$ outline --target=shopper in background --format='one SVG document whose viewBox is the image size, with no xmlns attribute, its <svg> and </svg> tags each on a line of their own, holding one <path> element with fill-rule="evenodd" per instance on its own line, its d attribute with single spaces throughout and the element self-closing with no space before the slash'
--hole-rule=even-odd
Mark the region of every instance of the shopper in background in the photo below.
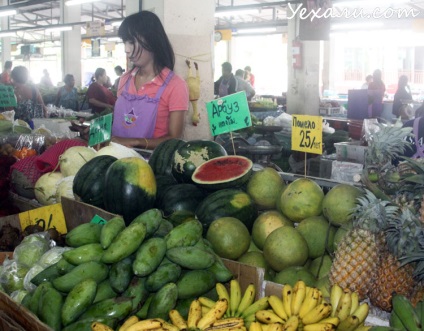
<svg viewBox="0 0 424 331">
<path fill-rule="evenodd" d="M 114 68 L 114 70 L 116 75 L 118 76 L 115 81 L 112 87 L 113 90 L 118 90 L 119 83 L 120 79 L 123 74 L 125 70 L 120 66 L 119 65 Z"/>
<path fill-rule="evenodd" d="M 75 111 L 79 111 L 78 95 L 77 90 L 74 86 L 75 84 L 75 79 L 73 75 L 67 74 L 64 78 L 65 85 L 61 87 L 58 91 L 55 103 L 56 107 L 62 107 L 66 109 L 71 109 Z"/>
<path fill-rule="evenodd" d="M 252 87 L 254 88 L 255 86 L 255 77 L 252 73 L 251 71 L 251 67 L 250 66 L 246 66 L 244 69 L 245 73 L 244 79 L 249 82 Z"/>
<path fill-rule="evenodd" d="M 373 81 L 369 84 L 368 89 L 368 103 L 369 105 L 368 110 L 368 114 L 369 118 L 380 118 L 383 110 L 383 100 L 386 88 L 384 83 L 382 80 L 382 71 L 378 69 L 373 72 Z"/>
<path fill-rule="evenodd" d="M 365 81 L 365 82 L 361 87 L 361 89 L 368 89 L 369 85 L 373 80 L 373 76 L 371 75 L 367 75 Z"/>
<path fill-rule="evenodd" d="M 404 110 L 406 106 L 407 107 L 408 107 L 408 103 L 413 102 L 412 97 L 410 89 L 408 85 L 408 77 L 405 75 L 401 75 L 398 81 L 398 85 L 396 93 L 395 93 L 393 101 L 392 114 L 397 117 L 401 116 L 403 119 L 406 115 Z"/>
<path fill-rule="evenodd" d="M 232 72 L 232 67 L 231 63 L 225 61 L 222 65 L 222 76 L 215 82 L 214 83 L 214 94 L 220 97 L 222 97 L 235 93 L 236 89 L 236 80 Z"/>
<path fill-rule="evenodd" d="M 104 68 L 97 68 L 95 72 L 94 77 L 95 81 L 90 85 L 87 91 L 86 97 L 91 108 L 93 113 L 101 113 L 107 108 L 113 109 L 116 101 L 116 98 L 110 90 L 103 85 L 107 82 L 108 77 Z"/>
<path fill-rule="evenodd" d="M 12 70 L 12 61 L 6 61 L 4 65 L 4 69 L 0 76 L 0 84 L 6 84 L 10 85 L 11 83 L 11 79 L 10 75 Z"/>
<path fill-rule="evenodd" d="M 38 118 L 47 117 L 47 110 L 45 106 L 41 95 L 38 89 L 33 85 L 28 83 L 29 72 L 27 68 L 23 66 L 16 66 L 11 72 L 11 80 L 14 87 L 15 94 L 17 99 L 17 105 L 15 108 L 15 119 L 20 119 L 26 121 L 33 129 L 33 125 L 32 118 Z"/>
<path fill-rule="evenodd" d="M 52 88 L 54 86 L 50 77 L 49 73 L 47 69 L 44 69 L 43 71 L 43 75 L 40 81 L 40 85 L 41 87 Z"/>
<path fill-rule="evenodd" d="M 245 74 L 244 70 L 240 69 L 239 69 L 235 71 L 236 87 L 236 92 L 245 91 L 246 93 L 247 100 L 249 100 L 250 101 L 255 94 L 255 90 L 254 89 L 250 84 L 250 83 L 245 80 L 244 79 L 244 74 Z"/>
<path fill-rule="evenodd" d="M 410 120 L 404 123 L 403 127 L 411 127 L 413 135 L 406 138 L 411 144 L 411 148 L 406 148 L 403 154 L 403 156 L 415 158 L 424 158 L 424 102 L 423 105 L 418 108 L 415 112 L 415 119 Z"/>
<path fill-rule="evenodd" d="M 150 11 L 142 11 L 126 17 L 119 27 L 118 36 L 123 39 L 126 54 L 133 66 L 131 70 L 123 75 L 120 80 L 118 90 L 118 99 L 115 107 L 112 131 L 112 141 L 131 147 L 135 147 L 147 149 L 154 149 L 159 143 L 172 138 L 180 138 L 183 133 L 185 114 L 189 106 L 189 97 L 188 88 L 185 80 L 178 76 L 173 72 L 175 61 L 174 51 L 162 24 L 158 17 Z"/>
</svg>

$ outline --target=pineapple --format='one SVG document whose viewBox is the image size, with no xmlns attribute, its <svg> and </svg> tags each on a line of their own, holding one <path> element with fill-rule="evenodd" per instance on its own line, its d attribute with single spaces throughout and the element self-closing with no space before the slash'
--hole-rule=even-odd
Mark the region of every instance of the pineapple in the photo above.
<svg viewBox="0 0 424 331">
<path fill-rule="evenodd" d="M 348 288 L 352 291 L 357 291 L 361 299 L 364 299 L 368 294 L 376 277 L 380 263 L 380 253 L 384 245 L 384 241 L 381 237 L 381 232 L 386 226 L 389 219 L 394 216 L 397 207 L 389 205 L 388 201 L 380 200 L 371 191 L 366 191 L 366 195 L 358 199 L 358 205 L 355 209 L 353 214 L 354 224 L 353 229 L 348 232 L 339 244 L 337 248 L 330 273 L 330 283 L 337 284 L 343 288 Z"/>
</svg>

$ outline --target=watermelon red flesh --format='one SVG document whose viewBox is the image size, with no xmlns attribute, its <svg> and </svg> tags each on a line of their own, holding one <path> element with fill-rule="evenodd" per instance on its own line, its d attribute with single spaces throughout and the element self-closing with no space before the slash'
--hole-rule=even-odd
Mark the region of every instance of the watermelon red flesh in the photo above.
<svg viewBox="0 0 424 331">
<path fill-rule="evenodd" d="M 218 157 L 204 163 L 198 167 L 195 171 L 193 175 L 193 179 L 197 182 L 220 182 L 235 179 L 240 177 L 244 175 L 249 172 L 252 167 L 252 161 L 244 157 L 240 156 L 225 156 L 223 157 Z"/>
</svg>

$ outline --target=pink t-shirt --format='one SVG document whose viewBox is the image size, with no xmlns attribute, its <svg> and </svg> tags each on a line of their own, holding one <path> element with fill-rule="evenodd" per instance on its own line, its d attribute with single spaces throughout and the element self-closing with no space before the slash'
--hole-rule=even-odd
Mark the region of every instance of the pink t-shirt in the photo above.
<svg viewBox="0 0 424 331">
<path fill-rule="evenodd" d="M 173 111 L 187 111 L 189 106 L 189 94 L 187 84 L 181 77 L 174 75 L 162 95 L 159 103 L 156 123 L 153 137 L 156 138 L 168 135 L 169 113 Z M 128 89 L 128 93 L 138 95 L 147 95 L 154 98 L 158 90 L 162 85 L 170 70 L 169 68 L 164 68 L 159 76 L 158 75 L 151 81 L 142 85 L 138 91 L 136 90 L 135 83 L 135 77 L 137 69 L 123 75 L 120 80 L 118 90 L 118 97 L 125 88 L 125 85 L 129 78 L 131 80 Z"/>
</svg>

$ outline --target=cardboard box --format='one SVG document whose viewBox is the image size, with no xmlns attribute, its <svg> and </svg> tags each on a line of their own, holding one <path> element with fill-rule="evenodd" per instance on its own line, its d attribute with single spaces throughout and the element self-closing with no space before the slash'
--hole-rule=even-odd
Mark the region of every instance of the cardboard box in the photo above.
<svg viewBox="0 0 424 331">
<path fill-rule="evenodd" d="M 360 163 L 364 163 L 365 159 L 365 154 L 368 147 L 366 146 L 361 146 L 359 142 L 342 142 L 336 143 L 334 145 L 336 149 L 337 161 L 344 161 Z"/>
<path fill-rule="evenodd" d="M 13 301 L 9 296 L 2 292 L 0 292 L 0 330 L 15 331 L 55 331 L 43 323 L 32 313 L 28 310 L 22 306 Z"/>
<path fill-rule="evenodd" d="M 0 252 L 0 265 L 2 265 L 5 260 L 8 259 L 12 259 L 13 257 L 13 252 Z"/>
</svg>

